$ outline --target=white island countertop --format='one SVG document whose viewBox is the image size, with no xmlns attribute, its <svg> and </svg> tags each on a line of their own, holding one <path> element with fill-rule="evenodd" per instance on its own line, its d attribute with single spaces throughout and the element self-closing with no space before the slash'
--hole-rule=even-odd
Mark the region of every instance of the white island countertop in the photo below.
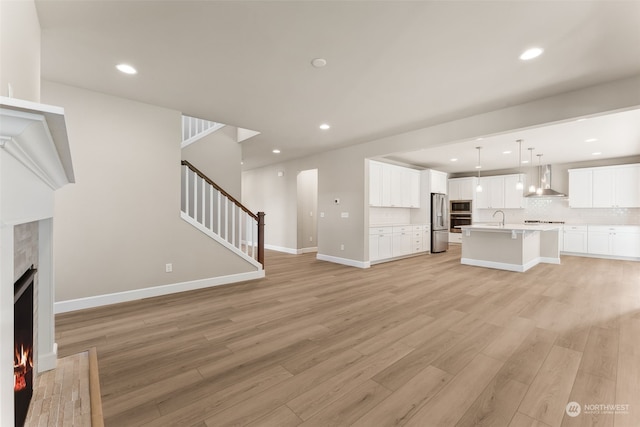
<svg viewBox="0 0 640 427">
<path fill-rule="evenodd" d="M 541 224 L 522 224 L 508 223 L 503 225 L 498 223 L 478 223 L 473 225 L 460 226 L 459 228 L 463 230 L 469 229 L 472 230 L 480 230 L 497 231 L 501 230 L 508 231 L 546 231 L 557 230 L 561 228 L 563 224 L 549 224 L 545 223 Z"/>
</svg>

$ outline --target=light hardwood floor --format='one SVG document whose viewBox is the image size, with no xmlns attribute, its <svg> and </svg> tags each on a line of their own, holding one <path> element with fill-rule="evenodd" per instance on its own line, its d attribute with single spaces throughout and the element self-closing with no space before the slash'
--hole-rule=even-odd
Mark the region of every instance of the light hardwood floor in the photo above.
<svg viewBox="0 0 640 427">
<path fill-rule="evenodd" d="M 332 425 L 383 426 L 596 426 L 636 427 L 640 425 L 640 263 L 564 256 L 561 265 L 540 264 L 524 274 L 459 265 L 460 249 L 453 245 L 448 253 L 418 256 L 362 270 L 315 260 L 315 254 L 294 256 L 267 251 L 266 279 L 60 315 L 55 318 L 60 357 L 97 346 L 106 426 L 328 426 Z M 601 409 L 599 414 L 566 415 L 565 408 L 571 400 L 583 405 L 628 405 L 627 410 L 614 414 Z"/>
</svg>

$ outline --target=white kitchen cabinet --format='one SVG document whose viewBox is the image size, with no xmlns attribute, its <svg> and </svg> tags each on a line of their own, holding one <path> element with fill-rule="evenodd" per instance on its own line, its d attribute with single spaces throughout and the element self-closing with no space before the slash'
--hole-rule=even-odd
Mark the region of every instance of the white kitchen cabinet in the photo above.
<svg viewBox="0 0 640 427">
<path fill-rule="evenodd" d="M 569 170 L 569 207 L 574 208 L 588 208 L 593 206 L 592 192 L 593 184 L 592 182 L 593 178 L 593 171 L 590 169 L 578 169 L 574 170 Z"/>
<path fill-rule="evenodd" d="M 523 188 L 519 189 L 516 188 L 519 181 L 524 184 L 524 176 L 519 174 L 512 175 L 504 175 L 504 208 L 517 209 L 524 208 Z"/>
<path fill-rule="evenodd" d="M 466 178 L 454 178 L 448 180 L 448 192 L 449 200 L 474 200 L 475 188 L 477 184 L 477 178 L 473 177 Z"/>
<path fill-rule="evenodd" d="M 563 252 L 580 253 L 587 253 L 588 247 L 587 243 L 588 239 L 588 226 L 575 226 L 565 225 L 563 228 Z"/>
<path fill-rule="evenodd" d="M 500 176 L 492 176 L 490 177 L 481 177 L 478 181 L 482 188 L 482 192 L 477 192 L 476 197 L 476 206 L 480 209 L 500 209 L 505 207 L 504 177 Z"/>
<path fill-rule="evenodd" d="M 411 253 L 417 253 L 422 252 L 423 248 L 422 242 L 423 238 L 423 225 L 414 225 L 412 228 L 412 240 Z"/>
<path fill-rule="evenodd" d="M 394 226 L 392 236 L 392 256 L 395 257 L 407 255 L 412 253 L 412 245 L 413 233 L 412 226 Z"/>
<path fill-rule="evenodd" d="M 431 238 L 431 228 L 430 224 L 423 225 L 422 251 L 425 252 L 430 252 Z"/>
<path fill-rule="evenodd" d="M 588 226 L 588 253 L 598 255 L 607 255 L 619 257 L 640 257 L 640 226 Z"/>
<path fill-rule="evenodd" d="M 430 170 L 431 193 L 440 193 L 447 194 L 448 190 L 447 173 L 439 171 L 434 170 Z"/>
<path fill-rule="evenodd" d="M 454 243 L 461 244 L 462 242 L 462 233 L 451 233 L 450 231 L 449 236 L 449 243 Z"/>
<path fill-rule="evenodd" d="M 374 227 L 370 228 L 369 237 L 369 257 L 370 261 L 375 261 L 392 257 L 392 226 L 386 227 Z"/>
<path fill-rule="evenodd" d="M 369 168 L 369 202 L 370 206 L 381 207 L 393 207 L 416 208 L 420 208 L 420 171 L 398 166 L 374 161 L 370 161 Z"/>
<path fill-rule="evenodd" d="M 628 165 L 622 165 L 580 169 L 569 170 L 569 206 L 573 208 L 627 208 L 640 207 L 640 171 L 640 164 L 632 164 Z"/>
</svg>

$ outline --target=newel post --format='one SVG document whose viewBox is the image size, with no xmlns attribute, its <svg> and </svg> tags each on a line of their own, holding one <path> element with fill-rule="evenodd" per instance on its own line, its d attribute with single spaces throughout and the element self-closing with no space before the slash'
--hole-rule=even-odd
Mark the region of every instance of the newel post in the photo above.
<svg viewBox="0 0 640 427">
<path fill-rule="evenodd" d="M 265 224 L 264 220 L 265 214 L 264 212 L 257 212 L 258 220 L 258 260 L 263 266 L 263 270 L 265 265 L 264 258 L 264 228 Z"/>
</svg>

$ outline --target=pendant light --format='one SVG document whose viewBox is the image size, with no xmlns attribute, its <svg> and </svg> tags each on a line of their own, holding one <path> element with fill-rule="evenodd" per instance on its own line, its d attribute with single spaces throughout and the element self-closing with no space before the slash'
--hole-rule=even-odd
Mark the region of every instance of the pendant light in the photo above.
<svg viewBox="0 0 640 427">
<path fill-rule="evenodd" d="M 483 147 L 479 146 L 475 148 L 478 150 L 478 163 L 476 167 L 478 170 L 478 183 L 475 191 L 479 193 L 483 191 L 483 189 L 480 182 L 480 171 L 481 167 L 480 158 L 480 151 L 482 148 Z"/>
<path fill-rule="evenodd" d="M 516 190 L 522 190 L 524 186 L 523 181 L 522 183 L 521 164 L 522 163 L 521 156 L 522 140 L 520 139 L 518 140 L 517 141 L 519 146 L 518 153 L 518 181 L 516 184 Z"/>
<path fill-rule="evenodd" d="M 536 191 L 537 196 L 538 195 L 542 195 L 543 191 L 542 186 L 541 167 L 541 158 L 543 154 L 537 154 L 539 162 L 538 168 L 538 172 L 539 186 Z"/>
<path fill-rule="evenodd" d="M 532 147 L 528 148 L 528 149 L 530 152 L 530 163 L 532 168 L 536 167 L 533 164 L 533 152 L 534 148 Z M 534 193 L 536 192 L 536 188 L 534 184 L 532 179 L 532 183 L 529 187 L 529 193 Z"/>
</svg>

